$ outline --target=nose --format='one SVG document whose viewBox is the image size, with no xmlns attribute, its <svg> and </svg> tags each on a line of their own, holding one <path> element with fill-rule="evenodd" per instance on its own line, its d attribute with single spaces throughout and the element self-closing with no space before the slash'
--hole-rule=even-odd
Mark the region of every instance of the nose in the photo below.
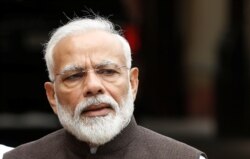
<svg viewBox="0 0 250 159">
<path fill-rule="evenodd" d="M 95 96 L 99 94 L 103 94 L 104 92 L 104 88 L 103 84 L 101 80 L 95 73 L 95 71 L 88 71 L 87 75 L 83 84 L 83 95 L 86 97 Z"/>
</svg>

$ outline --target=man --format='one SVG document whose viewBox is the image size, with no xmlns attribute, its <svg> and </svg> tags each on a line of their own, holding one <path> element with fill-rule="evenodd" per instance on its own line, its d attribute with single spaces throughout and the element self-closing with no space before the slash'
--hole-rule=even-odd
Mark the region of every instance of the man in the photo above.
<svg viewBox="0 0 250 159">
<path fill-rule="evenodd" d="M 131 69 L 131 53 L 129 44 L 114 28 L 111 22 L 101 17 L 97 17 L 92 19 L 85 18 L 81 19 L 76 19 L 59 28 L 54 32 L 45 49 L 45 59 L 49 75 L 51 81 L 44 84 L 48 100 L 54 112 L 58 116 L 63 128 L 36 141 L 22 145 L 4 155 L 4 159 L 82 159 L 86 158 L 101 159 L 115 159 L 119 158 L 134 159 L 177 159 L 181 158 L 190 159 L 197 159 L 206 157 L 204 153 L 183 143 L 179 142 L 137 125 L 133 116 L 134 105 L 133 104 L 137 94 L 139 69 L 135 67 Z"/>
</svg>

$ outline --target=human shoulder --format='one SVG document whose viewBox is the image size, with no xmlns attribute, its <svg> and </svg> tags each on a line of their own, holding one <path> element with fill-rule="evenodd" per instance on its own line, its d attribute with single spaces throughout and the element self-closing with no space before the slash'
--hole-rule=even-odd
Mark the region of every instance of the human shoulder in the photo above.
<svg viewBox="0 0 250 159">
<path fill-rule="evenodd" d="M 161 156 L 170 155 L 174 156 L 171 158 L 183 158 L 183 156 L 189 156 L 190 159 L 198 159 L 200 155 L 205 155 L 204 153 L 197 149 L 185 143 L 172 138 L 161 134 L 141 126 L 138 126 L 138 128 L 140 135 L 138 135 L 138 140 L 146 146 L 148 151 L 151 151 L 151 153 L 160 155 Z"/>
<path fill-rule="evenodd" d="M 45 136 L 37 140 L 23 144 L 10 151 L 5 154 L 4 153 L 3 159 L 26 159 L 30 159 L 35 158 L 31 156 L 37 156 L 40 154 L 47 154 L 54 153 L 54 147 L 59 147 L 57 146 L 64 143 L 61 143 L 62 140 L 58 140 L 63 136 L 65 130 L 61 129 Z"/>
</svg>

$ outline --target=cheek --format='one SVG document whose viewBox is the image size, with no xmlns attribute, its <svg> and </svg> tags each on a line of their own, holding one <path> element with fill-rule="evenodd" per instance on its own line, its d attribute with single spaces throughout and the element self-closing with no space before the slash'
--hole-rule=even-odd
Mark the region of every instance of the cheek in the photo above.
<svg viewBox="0 0 250 159">
<path fill-rule="evenodd" d="M 56 93 L 59 103 L 60 101 L 60 104 L 65 106 L 72 107 L 70 108 L 74 111 L 76 105 L 80 102 L 81 92 L 82 91 L 77 90 L 71 91 L 67 90 L 58 89 L 57 88 Z"/>
<path fill-rule="evenodd" d="M 129 83 L 121 83 L 123 84 L 118 84 L 110 86 L 108 90 L 109 90 L 109 94 L 113 97 L 116 102 L 119 103 L 120 106 L 121 102 L 125 99 L 123 98 L 126 97 L 128 93 Z"/>
</svg>

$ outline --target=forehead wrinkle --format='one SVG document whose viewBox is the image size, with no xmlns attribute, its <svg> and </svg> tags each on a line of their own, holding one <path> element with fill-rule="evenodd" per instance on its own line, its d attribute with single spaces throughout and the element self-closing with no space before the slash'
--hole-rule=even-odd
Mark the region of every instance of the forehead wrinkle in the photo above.
<svg viewBox="0 0 250 159">
<path fill-rule="evenodd" d="M 91 67 L 95 68 L 104 66 L 112 64 L 115 65 L 117 65 L 117 63 L 112 61 L 112 60 L 103 59 L 99 61 L 100 60 L 97 61 L 92 59 L 95 59 L 95 57 L 93 57 L 90 55 L 89 54 L 90 64 L 91 62 Z"/>
</svg>

